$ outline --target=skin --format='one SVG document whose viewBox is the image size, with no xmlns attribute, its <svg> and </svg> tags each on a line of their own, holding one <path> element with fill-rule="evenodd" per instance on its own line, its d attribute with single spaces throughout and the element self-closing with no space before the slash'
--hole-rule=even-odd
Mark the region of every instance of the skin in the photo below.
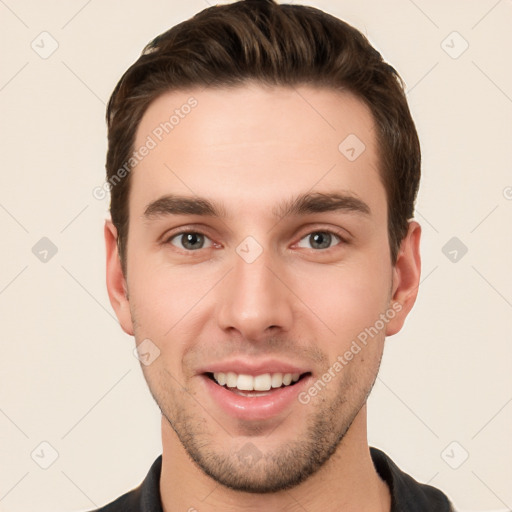
<svg viewBox="0 0 512 512">
<path fill-rule="evenodd" d="M 368 449 L 366 400 L 377 375 L 386 337 L 399 332 L 415 300 L 420 274 L 420 226 L 412 220 L 394 266 L 391 261 L 388 235 L 386 194 L 379 173 L 379 161 L 372 115 L 365 105 L 349 93 L 309 87 L 285 88 L 249 84 L 232 89 L 210 89 L 168 92 L 155 100 L 145 114 L 137 131 L 135 147 L 140 147 L 156 127 L 193 95 L 199 103 L 133 170 L 129 203 L 130 216 L 127 247 L 127 274 L 123 275 L 116 245 L 116 228 L 106 221 L 107 285 L 111 302 L 124 331 L 135 337 L 137 344 L 148 338 L 160 349 L 160 356 L 148 366 L 141 365 L 151 391 L 162 412 L 163 462 L 160 487 L 164 511 L 294 511 L 299 510 L 390 511 L 389 489 L 375 471 Z M 198 368 L 236 356 L 249 360 L 271 356 L 309 369 L 315 381 L 324 374 L 365 328 L 371 326 L 395 304 L 401 309 L 308 405 L 295 401 L 284 413 L 263 421 L 238 420 L 222 412 L 205 389 Z M 370 213 L 343 210 L 276 217 L 272 210 L 299 195 L 312 192 L 345 194 L 365 202 Z M 205 198 L 225 209 L 225 216 L 175 215 L 144 216 L 147 206 L 166 194 Z M 349 134 L 355 134 L 367 147 L 352 163 L 337 148 Z M 235 250 L 247 236 L 252 236 L 262 248 L 260 257 L 248 264 Z M 262 457 L 250 465 L 235 454 L 250 442 Z M 191 249 L 178 234 L 184 228 L 207 236 Z M 319 247 L 309 235 L 321 232 L 326 248 Z"/>
</svg>

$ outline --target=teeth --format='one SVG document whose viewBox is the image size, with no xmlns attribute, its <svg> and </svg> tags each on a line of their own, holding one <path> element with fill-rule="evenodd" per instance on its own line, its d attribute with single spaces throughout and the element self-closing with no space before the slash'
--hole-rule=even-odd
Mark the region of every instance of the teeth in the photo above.
<svg viewBox="0 0 512 512">
<path fill-rule="evenodd" d="M 268 374 L 259 375 L 253 378 L 253 388 L 254 390 L 263 391 L 267 391 L 271 389 L 271 375 L 267 373 Z"/>
<path fill-rule="evenodd" d="M 225 385 L 227 381 L 226 374 L 224 373 L 223 373 L 214 374 L 217 376 L 215 377 L 218 383 L 223 386 L 224 385 Z"/>
<path fill-rule="evenodd" d="M 271 380 L 271 384 L 272 388 L 280 388 L 283 382 L 283 374 L 281 373 L 276 373 L 272 375 Z"/>
<path fill-rule="evenodd" d="M 238 378 L 236 374 L 232 372 L 228 372 L 226 375 L 226 385 L 229 387 L 237 387 L 237 382 Z M 214 373 L 214 377 L 215 379 L 215 375 Z"/>
<path fill-rule="evenodd" d="M 283 385 L 287 386 L 299 380 L 300 374 L 298 373 L 288 373 L 284 374 L 280 373 L 276 373 L 272 374 L 268 373 L 259 375 L 254 377 L 250 375 L 242 374 L 237 374 L 233 372 L 215 372 L 213 375 L 216 382 L 222 386 L 225 385 L 230 388 L 236 388 L 242 391 L 267 391 L 273 388 L 278 388 Z"/>
<path fill-rule="evenodd" d="M 238 378 L 236 386 L 239 390 L 246 391 L 251 391 L 255 388 L 254 383 L 255 385 L 255 380 L 252 376 L 240 374 Z"/>
</svg>

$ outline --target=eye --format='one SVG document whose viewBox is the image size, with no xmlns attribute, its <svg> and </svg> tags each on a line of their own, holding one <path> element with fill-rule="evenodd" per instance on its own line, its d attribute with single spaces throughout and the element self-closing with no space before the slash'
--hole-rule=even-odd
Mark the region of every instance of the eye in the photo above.
<svg viewBox="0 0 512 512">
<path fill-rule="evenodd" d="M 169 238 L 167 242 L 181 249 L 188 251 L 193 251 L 213 246 L 211 240 L 203 234 L 196 232 L 182 232 L 184 233 L 179 233 Z"/>
<path fill-rule="evenodd" d="M 301 239 L 297 245 L 301 247 L 323 250 L 328 249 L 332 246 L 332 242 L 340 243 L 343 240 L 338 236 L 333 233 L 326 231 L 316 231 L 309 234 L 305 237 Z"/>
</svg>

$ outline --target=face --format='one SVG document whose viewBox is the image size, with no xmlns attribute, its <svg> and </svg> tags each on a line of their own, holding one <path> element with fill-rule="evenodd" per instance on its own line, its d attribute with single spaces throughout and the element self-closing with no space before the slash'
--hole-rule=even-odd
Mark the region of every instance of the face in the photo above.
<svg viewBox="0 0 512 512">
<path fill-rule="evenodd" d="M 399 296 L 411 280 L 404 250 L 395 267 L 390 260 L 386 195 L 379 173 L 379 163 L 372 115 L 363 103 L 348 93 L 304 87 L 293 89 L 248 85 L 233 89 L 210 89 L 167 93 L 151 103 L 138 128 L 135 147 L 152 146 L 131 173 L 126 282 L 122 276 L 116 252 L 114 227 L 108 227 L 110 296 L 124 330 L 149 347 L 150 364 L 141 365 L 152 394 L 183 447 L 203 471 L 222 484 L 237 490 L 264 493 L 294 486 L 313 474 L 329 459 L 365 403 L 377 374 L 386 335 L 398 331 L 411 304 Z M 175 113 L 172 128 L 164 124 Z M 125 286 L 127 298 L 119 291 Z"/>
</svg>

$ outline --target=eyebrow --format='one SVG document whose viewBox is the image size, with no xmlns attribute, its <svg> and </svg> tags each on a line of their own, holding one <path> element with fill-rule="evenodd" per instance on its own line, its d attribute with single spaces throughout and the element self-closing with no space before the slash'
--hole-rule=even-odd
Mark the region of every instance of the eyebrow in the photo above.
<svg viewBox="0 0 512 512">
<path fill-rule="evenodd" d="M 272 215 L 282 218 L 289 215 L 303 215 L 327 212 L 347 212 L 370 215 L 371 211 L 369 206 L 363 201 L 352 194 L 346 193 L 306 193 L 287 201 L 272 209 Z M 147 205 L 143 216 L 149 220 L 169 215 L 190 215 L 207 216 L 223 218 L 227 216 L 223 205 L 217 205 L 205 198 L 174 195 L 166 195 Z"/>
</svg>

